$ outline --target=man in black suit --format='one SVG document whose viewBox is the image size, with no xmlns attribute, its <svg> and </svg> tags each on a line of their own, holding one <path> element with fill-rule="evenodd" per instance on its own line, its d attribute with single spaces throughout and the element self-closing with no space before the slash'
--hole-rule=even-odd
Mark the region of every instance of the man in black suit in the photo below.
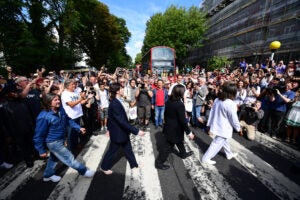
<svg viewBox="0 0 300 200">
<path fill-rule="evenodd" d="M 101 169 L 105 174 L 109 175 L 113 173 L 111 169 L 114 155 L 120 146 L 124 149 L 125 155 L 129 163 L 131 168 L 137 168 L 138 165 L 132 150 L 132 147 L 129 136 L 131 132 L 136 135 L 144 136 L 144 132 L 130 125 L 124 108 L 122 104 L 123 99 L 121 98 L 124 94 L 124 88 L 118 83 L 111 83 L 109 90 L 111 99 L 108 110 L 108 122 L 107 127 L 110 137 L 110 145 L 108 150 L 105 154 L 101 165 Z"/>
<path fill-rule="evenodd" d="M 193 153 L 192 151 L 186 152 L 186 150 L 183 143 L 184 139 L 184 133 L 188 136 L 190 140 L 194 139 L 194 135 L 189 128 L 185 116 L 185 107 L 183 103 L 183 95 L 185 91 L 185 87 L 180 84 L 174 86 L 171 95 L 166 103 L 165 113 L 164 114 L 165 124 L 163 129 L 163 133 L 165 137 L 166 141 L 164 147 L 160 152 L 155 162 L 155 167 L 159 169 L 166 170 L 171 166 L 164 164 L 167 159 L 175 144 L 179 150 L 179 156 L 184 159 L 192 155 Z"/>
</svg>

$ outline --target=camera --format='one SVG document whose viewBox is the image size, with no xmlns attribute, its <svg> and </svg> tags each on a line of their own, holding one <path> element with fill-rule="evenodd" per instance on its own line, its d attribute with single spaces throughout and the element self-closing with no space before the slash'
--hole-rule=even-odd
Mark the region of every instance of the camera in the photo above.
<svg viewBox="0 0 300 200">
<path fill-rule="evenodd" d="M 142 89 L 146 88 L 145 87 L 145 84 L 143 83 L 139 83 L 138 86 L 139 87 Z"/>
<path fill-rule="evenodd" d="M 123 76 L 123 74 L 124 74 L 126 70 L 123 68 L 118 67 L 117 70 L 117 71 L 116 75 L 119 76 Z"/>
</svg>

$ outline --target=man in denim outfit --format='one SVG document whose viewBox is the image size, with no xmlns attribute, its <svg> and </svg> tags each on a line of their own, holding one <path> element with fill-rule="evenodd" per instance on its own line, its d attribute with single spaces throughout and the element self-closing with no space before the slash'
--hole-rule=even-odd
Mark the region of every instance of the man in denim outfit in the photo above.
<svg viewBox="0 0 300 200">
<path fill-rule="evenodd" d="M 40 113 L 37 120 L 34 138 L 33 138 L 36 150 L 39 152 L 40 157 L 44 158 L 47 157 L 47 153 L 46 146 L 47 146 L 50 152 L 50 156 L 48 160 L 46 168 L 44 172 L 44 176 L 43 180 L 46 181 L 58 182 L 62 177 L 55 175 L 55 167 L 59 159 L 62 162 L 66 165 L 75 169 L 82 175 L 86 177 L 91 177 L 94 175 L 94 171 L 90 170 L 85 166 L 81 163 L 76 160 L 73 155 L 64 145 L 65 132 L 68 125 L 78 132 L 82 132 L 83 134 L 86 132 L 85 128 L 82 128 L 71 119 L 69 118 L 61 105 L 59 95 L 48 93 L 50 94 L 45 95 L 43 99 L 45 110 Z"/>
</svg>

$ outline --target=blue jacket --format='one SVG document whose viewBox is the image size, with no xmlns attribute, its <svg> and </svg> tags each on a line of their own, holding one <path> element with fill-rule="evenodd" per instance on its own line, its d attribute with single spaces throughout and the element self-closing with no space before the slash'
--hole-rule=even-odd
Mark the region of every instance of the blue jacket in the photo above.
<svg viewBox="0 0 300 200">
<path fill-rule="evenodd" d="M 155 106 L 156 104 L 156 95 L 157 89 L 154 89 L 153 91 L 153 95 L 151 100 L 151 104 Z M 168 99 L 168 91 L 164 88 L 163 87 L 164 95 L 164 101 L 165 105 Z"/>
<path fill-rule="evenodd" d="M 108 122 L 107 127 L 109 131 L 110 135 L 110 139 L 112 142 L 119 143 L 123 143 L 129 141 L 129 137 L 130 133 L 137 135 L 139 131 L 140 130 L 129 124 L 127 116 L 124 108 L 120 101 L 115 98 L 110 102 L 108 110 Z"/>
<path fill-rule="evenodd" d="M 34 137 L 33 136 L 34 145 L 39 154 L 42 154 L 46 152 L 45 143 L 51 142 L 64 139 L 65 138 L 66 128 L 68 125 L 75 129 L 79 132 L 81 127 L 70 118 L 67 115 L 65 111 L 62 106 L 61 106 L 58 113 L 54 113 L 53 111 L 42 111 L 38 116 L 36 121 L 36 125 Z"/>
</svg>

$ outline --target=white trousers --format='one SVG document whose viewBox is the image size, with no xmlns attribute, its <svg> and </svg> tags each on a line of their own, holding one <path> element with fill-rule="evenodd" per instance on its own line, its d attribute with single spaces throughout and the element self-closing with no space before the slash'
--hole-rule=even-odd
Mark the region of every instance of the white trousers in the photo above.
<svg viewBox="0 0 300 200">
<path fill-rule="evenodd" d="M 216 156 L 216 155 L 221 149 L 223 147 L 227 158 L 232 156 L 233 153 L 231 152 L 229 143 L 229 138 L 219 137 L 221 136 L 216 136 L 213 140 L 208 149 L 205 153 L 202 158 L 202 162 L 204 162 L 211 159 Z"/>
</svg>

